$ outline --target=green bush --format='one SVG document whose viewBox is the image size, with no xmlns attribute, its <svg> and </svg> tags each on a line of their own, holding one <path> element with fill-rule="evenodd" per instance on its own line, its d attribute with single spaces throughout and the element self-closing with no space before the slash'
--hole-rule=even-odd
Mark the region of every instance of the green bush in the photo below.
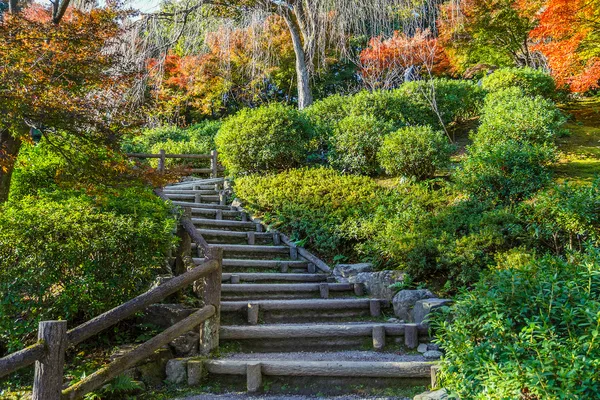
<svg viewBox="0 0 600 400">
<path fill-rule="evenodd" d="M 453 147 L 449 144 L 447 136 L 442 131 L 434 131 L 430 126 L 424 127 L 410 127 L 402 128 L 384 138 L 378 157 L 381 164 L 388 174 L 408 176 L 413 176 L 420 180 L 433 177 L 436 171 L 448 165 Z"/>
<path fill-rule="evenodd" d="M 386 134 L 390 133 L 393 129 L 393 125 L 382 121 L 371 115 L 358 115 L 346 117 L 337 124 L 334 130 L 333 139 L 333 148 L 329 155 L 329 160 L 332 167 L 341 171 L 369 175 L 375 175 L 379 170 L 379 165 L 377 157 L 380 147 Z"/>
<path fill-rule="evenodd" d="M 485 146 L 507 140 L 515 140 L 520 142 L 543 143 L 552 141 L 564 132 L 561 128 L 565 121 L 564 117 L 553 102 L 539 97 L 533 97 L 524 96 L 521 90 L 517 88 L 511 88 L 487 95 L 481 118 L 481 124 L 477 132 L 472 138 L 476 145 Z"/>
<path fill-rule="evenodd" d="M 587 242 L 600 247 L 600 178 L 597 178 L 594 182 L 588 185 L 577 185 L 569 183 L 565 183 L 540 193 L 532 202 L 523 204 L 520 210 L 524 217 L 528 221 L 532 245 L 560 254 L 566 250 L 582 250 Z"/>
<path fill-rule="evenodd" d="M 418 104 L 425 109 L 433 110 L 434 105 L 436 107 L 440 117 L 446 126 L 453 122 L 459 122 L 479 115 L 485 94 L 484 90 L 470 80 L 454 80 L 442 78 L 437 78 L 430 80 L 413 81 L 402 84 L 396 91 L 396 92 Z M 436 127 L 440 124 L 438 117 L 434 116 L 436 120 Z M 424 121 L 419 124 L 424 124 Z"/>
<path fill-rule="evenodd" d="M 195 149 L 198 154 L 207 154 L 214 149 L 214 139 L 221 125 L 221 121 L 204 121 L 185 128 L 180 128 L 176 126 L 165 126 L 143 130 L 141 134 L 133 137 L 123 143 L 122 148 L 124 152 L 132 152 L 145 153 L 149 152 L 158 153 L 163 143 L 174 148 L 174 143 L 188 143 L 189 149 Z"/>
<path fill-rule="evenodd" d="M 439 314 L 434 325 L 439 343 L 446 353 L 442 360 L 441 384 L 463 399 L 562 399 L 571 398 L 586 399 L 596 398 L 600 390 L 600 346 L 598 346 L 600 305 L 600 251 L 590 247 L 586 255 L 574 255 L 567 260 L 549 256 L 523 263 L 515 257 L 502 261 L 497 268 L 482 279 L 473 290 L 463 293 L 449 309 Z"/>
<path fill-rule="evenodd" d="M 417 102 L 409 96 L 397 91 L 387 91 L 379 90 L 374 92 L 362 91 L 350 97 L 349 102 L 347 106 L 348 114 L 356 116 L 367 115 L 375 117 L 377 120 L 391 124 L 395 130 L 408 125 L 427 125 L 438 126 L 439 122 L 428 105 Z"/>
<path fill-rule="evenodd" d="M 148 189 L 122 189 L 118 197 L 112 195 L 91 197 L 57 192 L 47 197 L 25 197 L 21 200 L 6 203 L 0 209 L 0 351 L 16 351 L 34 339 L 39 320 L 66 319 L 72 327 L 134 297 L 147 289 L 157 270 L 164 265 L 166 253 L 172 244 L 174 221 L 170 215 L 168 206 Z"/>
<path fill-rule="evenodd" d="M 56 181 L 58 170 L 66 167 L 67 162 L 48 146 L 46 141 L 42 139 L 42 142 L 36 146 L 24 144 L 20 150 L 19 155 L 11 181 L 10 196 L 10 200 L 17 200 L 29 195 L 35 195 L 39 192 L 52 192 L 58 188 Z"/>
<path fill-rule="evenodd" d="M 309 142 L 313 135 L 313 131 L 307 119 L 294 108 L 276 103 L 254 109 L 244 109 L 224 122 L 215 140 L 223 164 L 231 174 L 278 171 L 300 166 L 305 163 L 309 148 Z"/>
<path fill-rule="evenodd" d="M 477 199 L 497 201 L 505 203 L 514 203 L 522 200 L 530 196 L 550 182 L 552 176 L 549 167 L 557 158 L 556 149 L 553 145 L 522 143 L 511 140 L 487 146 L 473 146 L 469 148 L 469 154 L 455 175 L 458 187 Z"/>
<path fill-rule="evenodd" d="M 248 210 L 260 216 L 269 225 L 289 233 L 292 238 L 304 241 L 308 245 L 330 258 L 341 253 L 350 246 L 344 238 L 342 225 L 346 220 L 367 214 L 376 207 L 379 197 L 384 190 L 368 177 L 343 175 L 329 168 L 320 167 L 313 169 L 299 169 L 286 171 L 276 175 L 268 176 L 253 175 L 237 179 L 234 188 L 236 196 L 241 199 Z"/>
<path fill-rule="evenodd" d="M 336 124 L 348 115 L 347 106 L 350 97 L 336 94 L 317 101 L 302 111 L 311 122 L 315 133 L 313 146 L 311 146 L 314 150 L 328 151 L 332 135 Z"/>
<path fill-rule="evenodd" d="M 525 67 L 518 68 L 503 68 L 499 69 L 482 79 L 482 87 L 489 92 L 495 92 L 512 87 L 518 87 L 522 89 L 524 93 L 530 96 L 540 96 L 551 99 L 557 95 L 555 82 L 551 76 L 542 70 Z"/>
</svg>

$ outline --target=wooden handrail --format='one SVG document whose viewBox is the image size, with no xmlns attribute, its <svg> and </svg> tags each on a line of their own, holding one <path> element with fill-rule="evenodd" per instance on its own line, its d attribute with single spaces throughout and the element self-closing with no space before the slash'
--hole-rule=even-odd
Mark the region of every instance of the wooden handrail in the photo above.
<svg viewBox="0 0 600 400">
<path fill-rule="evenodd" d="M 208 305 L 203 308 L 195 312 L 186 318 L 167 329 L 106 366 L 90 375 L 62 392 L 62 398 L 71 400 L 80 398 L 92 391 L 97 389 L 120 374 L 121 373 L 138 362 L 150 356 L 159 348 L 199 325 L 216 314 L 216 308 L 212 305 Z"/>
<path fill-rule="evenodd" d="M 202 248 L 206 253 L 210 247 L 208 243 L 201 234 L 199 234 L 194 224 L 190 218 L 184 215 L 180 219 L 180 223 L 189 235 L 193 241 L 197 244 L 199 249 Z M 163 191 L 160 189 L 155 189 L 154 192 L 156 195 L 165 201 L 171 201 L 168 197 L 164 195 Z"/>
<path fill-rule="evenodd" d="M 201 278 L 206 277 L 219 268 L 218 261 L 213 260 L 209 260 L 195 268 L 188 271 L 131 300 L 86 322 L 71 330 L 67 334 L 69 345 L 76 345 L 132 315 L 184 288 Z"/>
<path fill-rule="evenodd" d="M 45 347 L 44 343 L 37 343 L 33 345 L 4 357 L 0 359 L 0 378 L 5 376 L 22 368 L 29 366 L 42 357 L 45 353 Z"/>
<path fill-rule="evenodd" d="M 193 159 L 210 160 L 211 162 L 210 168 L 192 169 L 193 173 L 210 173 L 212 178 L 216 178 L 218 176 L 218 172 L 224 170 L 218 166 L 218 154 L 216 150 L 212 150 L 210 154 L 168 154 L 163 150 L 161 149 L 158 154 L 146 153 L 125 153 L 126 156 L 130 158 L 158 158 L 158 171 L 162 173 L 165 172 L 166 160 L 168 158 Z"/>
</svg>

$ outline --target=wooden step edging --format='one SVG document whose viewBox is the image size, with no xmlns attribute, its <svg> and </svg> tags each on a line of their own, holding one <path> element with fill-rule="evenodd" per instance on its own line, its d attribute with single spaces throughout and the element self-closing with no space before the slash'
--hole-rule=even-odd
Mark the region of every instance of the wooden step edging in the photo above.
<svg viewBox="0 0 600 400">
<path fill-rule="evenodd" d="M 429 329 L 427 325 L 419 324 L 364 323 L 348 324 L 278 324 L 243 326 L 222 326 L 220 332 L 220 338 L 224 340 L 279 339 L 308 338 L 329 338 L 352 337 L 372 337 L 374 349 L 379 350 L 385 347 L 386 336 L 403 336 L 407 347 L 414 349 L 418 346 L 419 338 L 428 337 Z M 410 334 L 416 330 L 416 337 Z"/>
<path fill-rule="evenodd" d="M 320 293 L 321 298 L 325 299 L 329 298 L 329 291 L 335 292 L 352 291 L 356 292 L 355 284 L 341 283 L 249 283 L 251 284 L 243 283 L 226 283 L 222 285 L 222 293 L 281 293 L 295 293 L 318 292 Z"/>
<path fill-rule="evenodd" d="M 223 273 L 222 276 L 223 282 L 238 283 L 243 282 L 256 282 L 277 280 L 279 281 L 302 282 L 323 282 L 327 280 L 327 276 L 323 274 L 315 274 L 303 273 L 299 274 L 289 273 Z"/>
</svg>

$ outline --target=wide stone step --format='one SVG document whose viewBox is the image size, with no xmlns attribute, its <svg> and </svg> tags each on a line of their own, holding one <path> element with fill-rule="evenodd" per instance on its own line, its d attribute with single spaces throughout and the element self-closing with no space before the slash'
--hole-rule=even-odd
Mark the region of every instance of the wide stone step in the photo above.
<svg viewBox="0 0 600 400">
<path fill-rule="evenodd" d="M 269 300 L 253 299 L 242 301 L 222 301 L 221 306 L 223 321 L 222 325 L 239 325 L 244 324 L 257 325 L 259 320 L 263 323 L 293 323 L 316 322 L 343 322 L 368 317 L 368 318 L 381 316 L 381 308 L 387 306 L 389 302 L 376 299 L 358 298 L 345 298 L 343 299 L 289 299 Z"/>
<path fill-rule="evenodd" d="M 277 299 L 281 299 L 328 298 L 349 296 L 356 293 L 355 285 L 346 283 L 322 283 L 256 283 L 222 284 L 222 299 L 226 301 L 239 299 L 250 300 Z"/>
<path fill-rule="evenodd" d="M 243 352 L 323 351 L 360 349 L 371 345 L 375 350 L 381 350 L 390 345 L 403 346 L 414 348 L 420 341 L 425 342 L 429 341 L 428 329 L 425 325 L 373 322 L 349 322 L 336 324 L 273 324 L 249 326 L 245 325 L 222 326 L 220 330 L 220 338 L 224 343 L 235 342 L 237 347 Z M 407 335 L 405 333 L 407 329 L 412 331 Z"/>
<path fill-rule="evenodd" d="M 163 191 L 164 194 L 169 195 L 179 195 L 184 194 L 182 195 L 190 194 L 211 195 L 218 195 L 219 193 L 214 188 L 210 189 L 203 189 L 199 190 L 189 189 L 179 189 L 165 188 Z"/>
<path fill-rule="evenodd" d="M 234 244 L 243 244 L 252 245 L 257 243 L 264 244 L 273 243 L 274 233 L 266 232 L 256 232 L 232 231 L 213 229 L 196 229 L 209 243 Z"/>
<path fill-rule="evenodd" d="M 211 209 L 228 210 L 233 211 L 232 207 L 229 205 L 223 205 L 211 203 L 197 203 L 191 202 L 175 201 L 170 202 L 174 205 L 182 207 L 188 207 L 192 209 L 192 214 L 194 211 L 194 209 Z"/>
<path fill-rule="evenodd" d="M 257 223 L 253 222 L 236 221 L 228 220 L 222 220 L 199 218 L 192 218 L 192 222 L 197 226 L 202 228 L 206 227 L 210 227 L 211 229 L 230 230 L 255 231 L 259 230 Z"/>
<path fill-rule="evenodd" d="M 204 361 L 204 368 L 209 374 L 224 375 L 238 375 L 247 376 L 249 392 L 257 390 L 254 383 L 249 384 L 255 380 L 260 381 L 260 375 L 271 376 L 316 377 L 373 378 L 420 378 L 429 380 L 431 376 L 431 368 L 435 363 L 423 361 L 407 361 L 403 362 L 383 361 L 339 361 L 335 360 L 329 361 L 287 360 L 276 360 L 257 357 L 250 360 L 222 359 Z"/>
<path fill-rule="evenodd" d="M 176 194 L 165 192 L 164 191 L 165 196 L 169 198 L 170 199 L 185 200 L 194 201 L 196 200 L 196 195 L 194 194 Z M 200 195 L 201 197 L 201 201 L 213 202 L 217 202 L 221 199 L 219 195 Z"/>
<path fill-rule="evenodd" d="M 292 273 L 223 273 L 222 278 L 223 282 L 229 282 L 233 283 L 238 282 L 262 282 L 266 281 L 285 282 L 325 282 L 328 278 L 326 274 Z"/>
<path fill-rule="evenodd" d="M 286 246 L 264 245 L 231 244 L 212 244 L 209 246 L 215 247 L 219 247 L 223 249 L 224 254 L 235 253 L 241 253 L 246 256 L 251 254 L 266 255 L 275 256 L 290 255 L 290 247 Z"/>
<path fill-rule="evenodd" d="M 239 211 L 218 209 L 214 208 L 191 208 L 192 216 L 196 216 L 198 215 L 205 219 L 234 219 L 232 220 L 242 219 L 243 213 Z M 205 218 L 209 216 L 211 218 Z"/>
</svg>

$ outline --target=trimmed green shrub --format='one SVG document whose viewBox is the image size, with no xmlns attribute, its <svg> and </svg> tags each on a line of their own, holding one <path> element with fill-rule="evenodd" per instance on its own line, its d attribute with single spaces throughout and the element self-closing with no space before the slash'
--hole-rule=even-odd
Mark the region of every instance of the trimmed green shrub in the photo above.
<svg viewBox="0 0 600 400">
<path fill-rule="evenodd" d="M 530 196 L 550 182 L 552 176 L 549 166 L 558 159 L 556 149 L 553 145 L 543 144 L 520 143 L 513 140 L 510 140 L 487 146 L 470 146 L 469 155 L 458 170 L 455 176 L 459 188 L 478 199 L 485 200 L 499 201 L 505 203 L 514 203 L 522 200 Z"/>
<path fill-rule="evenodd" d="M 374 181 L 366 177 L 350 175 L 343 175 L 329 168 L 321 167 L 317 168 L 289 170 L 276 175 L 266 176 L 253 175 L 237 179 L 234 187 L 235 195 L 243 201 L 246 208 L 256 214 L 261 216 L 262 220 L 271 226 L 289 233 L 294 240 L 300 240 L 329 258 L 342 253 L 349 247 L 348 240 L 344 239 L 342 225 L 346 220 L 367 214 L 375 208 L 379 198 L 385 190 L 377 185 Z"/>
<path fill-rule="evenodd" d="M 562 258 L 546 256 L 529 262 L 527 255 L 505 259 L 470 291 L 463 293 L 450 308 L 437 315 L 434 325 L 438 343 L 445 351 L 441 366 L 441 384 L 462 399 L 537 399 L 596 398 L 600 390 L 600 346 L 598 346 L 600 305 L 600 250 L 590 247 L 586 254 L 574 254 L 566 261 Z"/>
<path fill-rule="evenodd" d="M 349 115 L 356 115 L 354 116 L 367 115 L 372 116 L 379 120 L 391 124 L 395 130 L 408 125 L 428 125 L 437 126 L 439 122 L 431 110 L 427 105 L 416 102 L 409 96 L 397 91 L 389 91 L 380 90 L 372 92 L 362 91 L 350 97 L 347 110 Z"/>
<path fill-rule="evenodd" d="M 10 191 L 10 200 L 17 200 L 29 195 L 35 195 L 39 192 L 52 192 L 58 188 L 56 180 L 58 170 L 66 167 L 67 162 L 48 146 L 44 139 L 36 146 L 25 144 L 21 148 L 14 172 L 12 177 Z"/>
<path fill-rule="evenodd" d="M 468 80 L 454 80 L 442 78 L 438 78 L 430 80 L 424 80 L 407 82 L 401 85 L 395 92 L 401 95 L 420 105 L 423 109 L 432 110 L 436 108 L 443 122 L 446 126 L 453 122 L 459 122 L 479 115 L 485 95 L 485 91 L 473 82 Z M 432 115 L 435 120 L 435 126 L 439 126 L 440 122 L 438 116 Z M 420 123 L 425 125 L 425 121 Z"/>
<path fill-rule="evenodd" d="M 382 121 L 371 115 L 355 115 L 344 118 L 335 127 L 333 137 L 333 149 L 329 154 L 329 159 L 330 163 L 334 168 L 345 172 L 362 174 L 367 175 L 375 175 L 379 170 L 379 164 L 377 158 L 378 153 L 384 137 L 393 130 L 393 125 Z"/>
<path fill-rule="evenodd" d="M 132 188 L 120 191 L 119 196 L 98 196 L 94 198 L 84 195 L 54 193 L 52 197 L 25 197 L 21 200 L 5 203 L 0 210 L 0 352 L 18 350 L 34 338 L 39 320 L 66 319 L 73 327 L 145 291 L 159 268 L 163 267 L 167 251 L 173 243 L 174 219 L 170 216 L 169 207 L 149 190 Z"/>
<path fill-rule="evenodd" d="M 527 96 L 540 96 L 551 99 L 556 97 L 557 93 L 555 83 L 552 77 L 547 73 L 541 70 L 528 67 L 523 67 L 515 68 L 503 68 L 499 69 L 482 79 L 482 87 L 489 92 L 495 92 L 512 87 L 520 87 Z"/>
<path fill-rule="evenodd" d="M 314 139 L 313 149 L 318 150 L 327 151 L 329 146 L 332 134 L 336 124 L 348 115 L 348 110 L 349 96 L 336 94 L 317 101 L 302 111 L 308 118 L 314 128 L 315 135 Z"/>
<path fill-rule="evenodd" d="M 306 162 L 310 140 L 313 135 L 313 131 L 307 119 L 298 111 L 292 107 L 276 103 L 254 109 L 244 109 L 224 122 L 215 140 L 223 164 L 229 172 L 235 175 L 247 173 L 279 171 L 300 166 Z"/>
<path fill-rule="evenodd" d="M 221 125 L 221 121 L 204 121 L 185 128 L 180 128 L 176 126 L 165 126 L 143 130 L 141 134 L 125 141 L 122 146 L 123 152 L 134 152 L 145 153 L 150 152 L 157 153 L 161 149 L 168 150 L 160 146 L 164 144 L 174 149 L 174 143 L 187 143 L 188 149 L 195 149 L 195 153 L 202 154 L 207 154 L 214 149 L 214 139 Z"/>
<path fill-rule="evenodd" d="M 564 133 L 561 127 L 564 123 L 565 119 L 554 103 L 541 97 L 533 97 L 524 96 L 522 91 L 517 88 L 510 88 L 487 95 L 481 119 L 481 124 L 477 132 L 473 137 L 474 145 L 485 146 L 507 140 L 513 140 L 521 142 L 543 143 L 552 141 L 558 136 Z"/>
<path fill-rule="evenodd" d="M 436 171 L 448 165 L 450 161 L 450 155 L 453 149 L 444 133 L 440 131 L 435 131 L 429 126 L 423 127 L 410 127 L 402 128 L 384 138 L 378 157 L 381 164 L 388 174 L 408 176 L 413 176 L 420 180 L 433 177 Z"/>
<path fill-rule="evenodd" d="M 600 178 L 597 178 L 594 182 L 588 185 L 578 185 L 570 183 L 565 183 L 539 193 L 532 202 L 523 204 L 520 211 L 528 221 L 532 245 L 549 249 L 558 255 L 566 250 L 575 250 L 582 251 L 586 243 L 591 243 L 600 247 Z"/>
</svg>

